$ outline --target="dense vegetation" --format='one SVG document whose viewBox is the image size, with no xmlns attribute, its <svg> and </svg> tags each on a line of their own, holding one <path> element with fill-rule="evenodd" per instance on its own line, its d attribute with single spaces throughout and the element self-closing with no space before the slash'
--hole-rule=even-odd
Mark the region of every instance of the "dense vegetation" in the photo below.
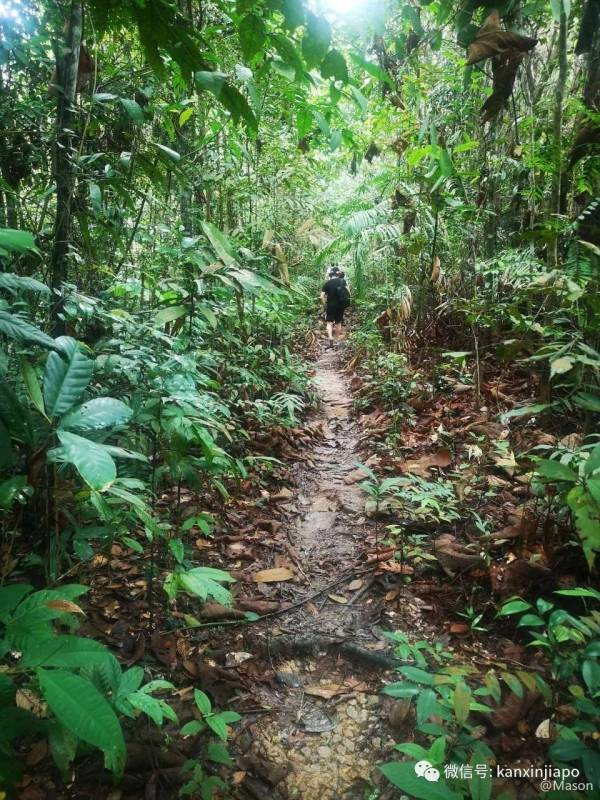
<svg viewBox="0 0 600 800">
<path fill-rule="evenodd" d="M 549 763 L 577 765 L 596 790 L 561 796 L 595 796 L 600 779 L 596 729 L 600 713 L 600 630 L 596 558 L 600 545 L 600 9 L 598 0 L 363 2 L 329 5 L 323 0 L 249 0 L 43 3 L 0 1 L 0 647 L 0 788 L 17 796 L 31 742 L 45 741 L 66 787 L 75 761 L 98 749 L 117 780 L 126 768 L 126 731 L 144 714 L 157 726 L 176 722 L 183 737 L 200 734 L 201 750 L 186 767 L 185 792 L 198 797 L 226 796 L 227 739 L 238 714 L 221 709 L 198 687 L 182 715 L 169 700 L 173 683 L 122 661 L 78 624 L 94 600 L 71 576 L 102 569 L 111 553 L 142 554 L 148 634 L 165 624 L 197 624 L 188 614 L 198 602 L 231 603 L 231 574 L 203 562 L 193 541 L 219 528 L 218 509 L 267 485 L 281 467 L 283 454 L 267 445 L 272 432 L 295 428 L 315 402 L 309 374 L 318 294 L 326 266 L 340 263 L 350 276 L 354 308 L 348 360 L 356 371 L 356 411 L 385 410 L 391 422 L 375 445 L 383 466 L 363 483 L 379 516 L 401 508 L 401 517 L 477 532 L 477 567 L 492 562 L 492 536 L 509 479 L 539 524 L 526 540 L 527 578 L 493 607 L 473 591 L 462 612 L 471 637 L 515 619 L 549 663 L 548 672 L 503 672 L 500 680 L 517 695 L 540 692 L 548 709 L 568 708 L 543 738 Z M 465 667 L 444 676 L 444 652 L 392 633 L 404 673 L 385 692 L 403 700 L 416 698 L 417 739 L 398 746 L 412 761 L 391 761 L 382 770 L 391 783 L 415 798 L 435 796 L 414 777 L 413 761 L 481 763 L 495 759 L 472 718 L 503 694 L 494 672 L 478 684 Z M 398 478 L 398 464 L 425 442 L 452 450 L 453 475 Z M 430 561 L 425 539 L 385 520 L 385 537 L 418 569 Z M 492 779 L 471 782 L 446 776 L 435 797 L 489 798 Z M 496 484 L 480 480 L 476 467 L 488 464 L 497 470 Z M 420 415 L 440 404 L 426 437 Z M 468 391 L 469 405 L 447 405 Z"/>
</svg>

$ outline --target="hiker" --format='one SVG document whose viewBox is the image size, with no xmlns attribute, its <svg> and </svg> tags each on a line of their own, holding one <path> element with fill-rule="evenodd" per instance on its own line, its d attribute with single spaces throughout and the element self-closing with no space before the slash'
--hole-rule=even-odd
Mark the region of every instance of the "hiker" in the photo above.
<svg viewBox="0 0 600 800">
<path fill-rule="evenodd" d="M 337 334 L 341 337 L 344 312 L 350 302 L 350 295 L 347 283 L 343 272 L 338 267 L 334 266 L 329 270 L 328 279 L 323 285 L 320 297 L 321 303 L 325 305 L 325 315 L 328 341 L 329 345 L 333 342 L 334 326 L 337 326 Z"/>
</svg>

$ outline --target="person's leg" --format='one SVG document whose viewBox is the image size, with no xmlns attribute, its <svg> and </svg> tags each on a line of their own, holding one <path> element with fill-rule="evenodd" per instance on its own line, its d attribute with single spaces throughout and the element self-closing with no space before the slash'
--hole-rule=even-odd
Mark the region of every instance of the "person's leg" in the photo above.
<svg viewBox="0 0 600 800">
<path fill-rule="evenodd" d="M 326 327 L 328 340 L 331 341 L 333 340 L 333 327 L 334 325 L 333 321 L 331 321 L 327 320 Z"/>
</svg>

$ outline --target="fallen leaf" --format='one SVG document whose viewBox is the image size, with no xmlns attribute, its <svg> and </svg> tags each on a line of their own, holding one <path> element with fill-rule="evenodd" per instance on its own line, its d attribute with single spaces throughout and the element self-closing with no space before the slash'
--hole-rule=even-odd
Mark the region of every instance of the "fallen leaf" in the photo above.
<svg viewBox="0 0 600 800">
<path fill-rule="evenodd" d="M 222 605 L 216 602 L 206 602 L 200 611 L 199 615 L 201 619 L 208 620 L 235 619 L 241 619 L 245 618 L 245 613 L 238 609 Z"/>
<path fill-rule="evenodd" d="M 327 594 L 328 598 L 333 601 L 339 604 L 343 604 L 347 603 L 347 599 L 343 596 L 335 594 Z"/>
<path fill-rule="evenodd" d="M 432 467 L 445 468 L 449 466 L 452 462 L 452 456 L 449 449 L 443 448 L 435 453 L 429 455 L 425 455 L 418 459 L 411 459 L 399 465 L 402 472 L 408 472 L 422 476 L 426 476 L 429 471 Z"/>
<path fill-rule="evenodd" d="M 48 743 L 45 739 L 35 743 L 26 755 L 25 762 L 28 767 L 33 767 L 40 763 L 47 755 L 49 751 L 48 747 Z"/>
<path fill-rule="evenodd" d="M 468 624 L 460 622 L 453 622 L 450 627 L 450 633 L 456 635 L 463 635 L 469 633 L 469 628 Z"/>
<path fill-rule="evenodd" d="M 289 568 L 281 567 L 277 568 L 266 569 L 255 573 L 252 577 L 253 581 L 265 583 L 287 581 L 293 579 L 295 576 L 293 572 Z"/>
<path fill-rule="evenodd" d="M 364 581 L 360 579 L 355 579 L 348 584 L 348 590 L 351 591 L 356 591 L 363 587 Z"/>
<path fill-rule="evenodd" d="M 281 606 L 279 602 L 248 598 L 249 599 L 240 599 L 236 601 L 239 608 L 245 611 L 251 611 L 262 615 L 275 612 L 280 610 Z"/>
<path fill-rule="evenodd" d="M 550 733 L 550 719 L 548 718 L 542 721 L 536 728 L 535 733 L 536 738 L 541 739 L 549 739 L 551 734 Z"/>
<path fill-rule="evenodd" d="M 282 488 L 277 494 L 272 495 L 272 500 L 281 500 L 285 499 L 286 500 L 293 499 L 294 495 L 290 489 L 286 488 Z"/>
<path fill-rule="evenodd" d="M 330 699 L 335 696 L 343 693 L 346 691 L 345 687 L 334 683 L 325 684 L 305 687 L 303 691 L 307 694 L 325 699 Z"/>
<path fill-rule="evenodd" d="M 383 571 L 401 574 L 410 575 L 414 573 L 414 568 L 407 564 L 401 564 L 400 562 L 391 560 L 392 561 L 383 561 L 378 565 L 377 570 L 378 572 Z"/>
<path fill-rule="evenodd" d="M 66 613 L 75 613 L 84 615 L 84 611 L 76 604 L 70 600 L 62 599 L 55 600 L 47 601 L 46 606 L 51 609 Z"/>
</svg>

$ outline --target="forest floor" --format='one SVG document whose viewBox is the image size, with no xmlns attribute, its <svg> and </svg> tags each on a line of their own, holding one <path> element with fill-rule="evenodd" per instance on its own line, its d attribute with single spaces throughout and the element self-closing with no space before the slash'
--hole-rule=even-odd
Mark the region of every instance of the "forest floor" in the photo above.
<svg viewBox="0 0 600 800">
<path fill-rule="evenodd" d="M 178 687 L 174 704 L 182 723 L 189 719 L 193 687 L 203 688 L 217 706 L 237 711 L 243 719 L 231 728 L 234 797 L 250 800 L 365 800 L 377 785 L 380 799 L 396 796 L 376 767 L 394 758 L 394 743 L 414 740 L 415 718 L 409 702 L 382 695 L 381 688 L 398 678 L 393 631 L 405 634 L 411 643 L 442 647 L 453 663 L 468 663 L 481 671 L 529 667 L 530 652 L 497 623 L 474 636 L 459 614 L 480 590 L 477 607 L 495 614 L 495 600 L 539 585 L 552 572 L 545 566 L 528 566 L 524 555 L 536 546 L 531 535 L 531 519 L 518 504 L 521 487 L 506 472 L 511 453 L 499 448 L 503 427 L 491 421 L 498 409 L 458 389 L 437 395 L 417 413 L 412 427 L 401 432 L 405 457 L 400 466 L 378 446 L 392 422 L 374 401 L 364 414 L 356 411 L 355 399 L 365 382 L 352 371 L 356 356 L 344 341 L 328 351 L 319 339 L 313 342 L 313 382 L 319 402 L 298 429 L 263 430 L 254 440 L 255 451 L 280 459 L 274 473 L 250 477 L 215 514 L 219 519 L 215 536 L 207 538 L 189 531 L 201 564 L 227 569 L 235 579 L 233 608 L 181 599 L 176 610 L 166 608 L 148 582 L 148 558 L 114 545 L 110 556 L 96 556 L 88 575 L 77 576 L 92 587 L 84 632 L 107 641 L 126 665 L 145 664 L 155 677 L 166 677 Z M 368 496 L 359 484 L 366 478 L 358 463 L 395 475 L 409 468 L 422 475 L 440 474 L 452 459 L 435 432 L 443 426 L 452 440 L 453 460 L 465 467 L 451 478 L 480 512 L 497 521 L 497 532 L 487 537 L 494 549 L 494 535 L 501 544 L 489 567 L 458 546 L 458 538 L 472 540 L 468 524 L 412 519 L 410 528 L 422 532 L 431 560 L 405 563 L 385 531 L 390 519 L 377 520 L 365 507 Z M 124 800 L 176 797 L 181 765 L 198 754 L 194 736 L 173 744 L 168 751 L 156 745 L 156 732 L 137 725 L 123 787 L 113 791 L 90 784 L 83 769 L 71 798 Z M 504 759 L 536 755 L 535 731 L 545 712 L 509 693 L 491 716 L 486 739 Z M 494 437 L 487 460 L 471 469 L 464 441 L 473 427 Z M 176 498 L 180 520 L 206 508 L 206 499 L 184 491 Z M 503 384 L 495 379 L 483 388 L 490 399 Z M 167 494 L 159 502 L 171 515 L 175 499 Z M 542 433 L 530 427 L 526 436 L 539 439 Z M 91 765 L 87 775 L 98 775 L 99 764 Z M 50 793 L 23 798 L 42 800 Z M 519 797 L 531 797 L 525 786 Z"/>
</svg>

